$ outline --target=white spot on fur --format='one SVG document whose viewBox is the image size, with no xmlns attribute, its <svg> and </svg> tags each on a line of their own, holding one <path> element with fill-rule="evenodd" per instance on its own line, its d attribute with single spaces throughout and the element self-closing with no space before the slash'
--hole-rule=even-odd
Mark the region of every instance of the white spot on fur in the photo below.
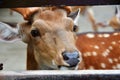
<svg viewBox="0 0 120 80">
<path fill-rule="evenodd" d="M 85 56 L 83 57 L 91 56 L 91 53 L 89 52 L 87 52 L 83 54 Z"/>
<path fill-rule="evenodd" d="M 112 50 L 114 48 L 111 46 L 109 46 L 109 49 Z"/>
<path fill-rule="evenodd" d="M 101 44 L 105 44 L 105 42 L 101 42 Z"/>
<path fill-rule="evenodd" d="M 114 41 L 112 41 L 111 44 L 115 45 L 117 43 Z"/>
<path fill-rule="evenodd" d="M 120 69 L 120 64 L 117 64 L 116 67 L 118 69 Z"/>
<path fill-rule="evenodd" d="M 101 54 L 105 57 L 107 57 L 109 55 L 110 51 L 111 50 L 107 49 Z"/>
<path fill-rule="evenodd" d="M 101 34 L 99 34 L 98 37 L 103 37 L 103 35 Z"/>
<path fill-rule="evenodd" d="M 89 38 L 94 38 L 96 36 L 94 34 L 90 33 L 85 35 Z"/>
<path fill-rule="evenodd" d="M 116 62 L 118 62 L 118 59 L 116 58 L 112 59 Z"/>
<path fill-rule="evenodd" d="M 113 60 L 110 58 L 108 58 L 109 63 L 113 63 Z"/>
<path fill-rule="evenodd" d="M 89 52 L 85 53 L 88 55 L 86 56 L 91 56 L 91 53 Z"/>
<path fill-rule="evenodd" d="M 113 33 L 114 36 L 118 35 L 117 31 L 116 33 Z"/>
<path fill-rule="evenodd" d="M 93 56 L 97 56 L 97 53 L 96 52 L 92 52 Z"/>
<path fill-rule="evenodd" d="M 103 37 L 108 38 L 106 37 L 110 37 L 110 34 L 103 34 Z"/>
<path fill-rule="evenodd" d="M 90 70 L 94 70 L 94 67 L 92 66 L 89 67 Z"/>
<path fill-rule="evenodd" d="M 109 53 L 106 51 L 105 51 L 101 54 L 105 57 L 107 57 Z"/>
<path fill-rule="evenodd" d="M 117 69 L 116 66 L 112 66 L 113 69 Z"/>
<path fill-rule="evenodd" d="M 99 46 L 95 45 L 94 47 L 95 49 L 99 49 Z"/>
<path fill-rule="evenodd" d="M 110 53 L 110 50 L 108 49 L 106 49 L 106 52 Z"/>
<path fill-rule="evenodd" d="M 102 68 L 106 68 L 106 67 L 105 63 L 102 63 L 100 64 Z"/>
</svg>

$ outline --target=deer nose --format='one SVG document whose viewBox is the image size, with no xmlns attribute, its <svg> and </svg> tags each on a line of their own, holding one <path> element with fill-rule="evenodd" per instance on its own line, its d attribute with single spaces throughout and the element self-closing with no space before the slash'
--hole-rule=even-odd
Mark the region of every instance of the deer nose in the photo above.
<svg viewBox="0 0 120 80">
<path fill-rule="evenodd" d="M 62 53 L 63 58 L 67 64 L 68 63 L 70 66 L 68 67 L 75 67 L 79 62 L 80 61 L 79 56 L 79 52 L 78 51 L 70 52 L 66 52 L 66 51 Z"/>
</svg>

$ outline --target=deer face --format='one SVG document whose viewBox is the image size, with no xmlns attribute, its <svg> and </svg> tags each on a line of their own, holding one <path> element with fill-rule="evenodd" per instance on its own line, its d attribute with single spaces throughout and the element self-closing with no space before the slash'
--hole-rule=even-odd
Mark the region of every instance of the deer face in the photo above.
<svg viewBox="0 0 120 80">
<path fill-rule="evenodd" d="M 28 47 L 31 46 L 31 50 L 34 52 L 32 53 L 34 57 L 36 62 L 37 62 L 37 69 L 63 69 L 64 66 L 67 69 L 74 69 L 80 61 L 80 54 L 76 47 L 75 43 L 76 41 L 76 36 L 74 32 L 73 31 L 74 27 L 73 21 L 71 18 L 67 17 L 67 12 L 61 9 L 57 9 L 53 11 L 49 10 L 41 11 L 39 12 L 34 16 L 32 24 L 30 24 L 26 22 L 19 24 L 18 29 L 18 34 L 14 36 L 20 35 L 18 36 L 23 39 L 21 40 L 29 45 L 28 46 Z M 8 39 L 6 38 L 5 38 L 3 39 Z"/>
</svg>

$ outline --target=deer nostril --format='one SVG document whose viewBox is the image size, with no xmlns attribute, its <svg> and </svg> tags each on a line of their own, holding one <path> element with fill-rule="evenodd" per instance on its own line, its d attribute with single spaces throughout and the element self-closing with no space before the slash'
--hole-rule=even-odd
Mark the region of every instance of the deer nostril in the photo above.
<svg viewBox="0 0 120 80">
<path fill-rule="evenodd" d="M 63 58 L 64 60 L 68 60 L 74 58 L 79 58 L 79 53 L 77 51 L 71 52 L 66 52 L 66 51 L 62 53 Z"/>
<path fill-rule="evenodd" d="M 63 52 L 63 54 L 62 55 L 64 60 L 69 60 L 69 58 L 66 53 L 67 52 Z"/>
</svg>

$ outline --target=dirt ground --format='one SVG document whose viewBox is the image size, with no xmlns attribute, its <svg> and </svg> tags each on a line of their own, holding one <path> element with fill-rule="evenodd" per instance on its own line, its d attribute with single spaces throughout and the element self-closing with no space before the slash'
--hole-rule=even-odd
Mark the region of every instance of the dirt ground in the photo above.
<svg viewBox="0 0 120 80">
<path fill-rule="evenodd" d="M 26 68 L 26 44 L 20 41 L 19 42 L 9 43 L 4 43 L 0 42 L 0 63 L 4 63 L 3 64 L 4 69 L 2 70 L 17 70 L 15 71 L 25 70 Z M 97 22 L 101 21 L 105 21 L 109 19 L 114 15 L 115 9 L 115 5 L 107 5 L 105 6 L 93 6 L 92 8 L 94 12 L 95 18 L 97 21 Z M 11 22 L 19 22 L 23 21 L 23 19 L 21 15 L 15 12 L 13 12 L 13 15 L 10 15 L 10 10 L 8 9 L 0 9 L 0 21 Z M 80 33 L 85 32 L 92 32 L 93 30 L 89 22 L 85 16 L 80 16 L 79 24 L 80 28 L 79 28 L 80 30 L 79 31 Z M 110 27 L 106 27 L 108 28 L 99 28 L 99 32 L 103 32 L 103 31 L 105 32 L 112 31 L 114 30 Z"/>
</svg>

